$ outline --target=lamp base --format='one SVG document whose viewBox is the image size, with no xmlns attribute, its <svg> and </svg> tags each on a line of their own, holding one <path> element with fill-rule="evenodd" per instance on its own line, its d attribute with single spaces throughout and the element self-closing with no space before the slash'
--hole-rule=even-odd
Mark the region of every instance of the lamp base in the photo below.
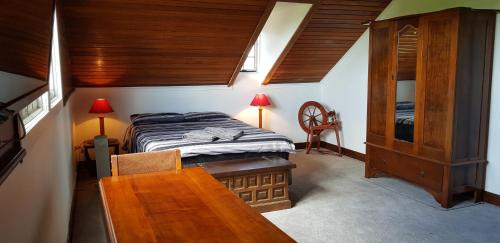
<svg viewBox="0 0 500 243">
<path fill-rule="evenodd" d="M 261 107 L 259 107 L 259 128 L 262 128 L 262 112 L 263 108 Z"/>
<path fill-rule="evenodd" d="M 100 131 L 100 135 L 103 136 L 105 135 L 104 118 L 103 116 L 102 116 L 99 117 Z"/>
</svg>

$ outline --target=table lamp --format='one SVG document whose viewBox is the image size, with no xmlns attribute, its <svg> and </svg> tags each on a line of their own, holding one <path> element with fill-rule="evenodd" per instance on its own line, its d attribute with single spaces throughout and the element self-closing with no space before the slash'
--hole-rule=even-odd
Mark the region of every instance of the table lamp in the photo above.
<svg viewBox="0 0 500 243">
<path fill-rule="evenodd" d="M 89 113 L 98 114 L 99 121 L 100 125 L 100 135 L 105 135 L 104 120 L 104 115 L 102 114 L 114 112 L 113 111 L 113 110 L 109 103 L 106 99 L 98 98 L 93 103 L 89 111 Z"/>
<path fill-rule="evenodd" d="M 257 93 L 252 101 L 250 105 L 253 106 L 258 106 L 259 108 L 259 128 L 262 128 L 262 107 L 270 105 L 270 104 L 269 100 L 265 94 L 261 93 Z"/>
</svg>

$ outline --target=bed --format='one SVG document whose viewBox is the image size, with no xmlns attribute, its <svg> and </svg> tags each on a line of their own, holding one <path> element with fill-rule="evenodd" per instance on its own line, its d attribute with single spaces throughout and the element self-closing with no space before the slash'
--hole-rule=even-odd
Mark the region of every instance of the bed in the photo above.
<svg viewBox="0 0 500 243">
<path fill-rule="evenodd" d="M 413 142 L 414 121 L 415 103 L 413 102 L 406 101 L 404 102 L 397 102 L 396 109 L 395 135 L 396 138 L 399 139 L 411 142 Z"/>
<path fill-rule="evenodd" d="M 267 130 L 256 128 L 220 112 L 191 112 L 186 114 L 174 113 L 160 113 L 138 114 L 131 116 L 131 124 L 127 130 L 124 140 L 124 149 L 130 153 L 164 150 L 178 148 L 181 152 L 182 161 L 184 165 L 206 162 L 267 156 L 275 155 L 287 159 L 290 152 L 293 152 L 295 148 L 293 142 L 286 137 Z M 203 129 L 207 127 L 218 127 L 242 130 L 244 135 L 235 140 L 220 139 L 210 142 L 202 142 L 186 140 L 182 136 L 191 131 Z"/>
</svg>

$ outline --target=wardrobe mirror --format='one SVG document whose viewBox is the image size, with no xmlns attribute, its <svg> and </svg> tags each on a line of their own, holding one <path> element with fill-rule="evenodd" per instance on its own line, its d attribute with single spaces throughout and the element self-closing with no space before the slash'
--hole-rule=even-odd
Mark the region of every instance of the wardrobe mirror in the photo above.
<svg viewBox="0 0 500 243">
<path fill-rule="evenodd" d="M 396 84 L 395 134 L 396 139 L 413 142 L 415 106 L 416 82 L 416 71 L 417 49 L 417 44 L 418 28 L 411 24 L 406 24 L 398 31 L 397 48 L 397 61 Z"/>
</svg>

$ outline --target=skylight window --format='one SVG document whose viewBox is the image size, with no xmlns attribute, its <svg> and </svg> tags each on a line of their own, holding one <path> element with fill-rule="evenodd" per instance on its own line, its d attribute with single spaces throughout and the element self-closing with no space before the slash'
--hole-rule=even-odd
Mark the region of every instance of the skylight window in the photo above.
<svg viewBox="0 0 500 243">
<path fill-rule="evenodd" d="M 254 80 L 260 84 L 266 84 L 266 79 L 271 70 L 278 60 L 295 34 L 307 15 L 310 11 L 313 4 L 309 3 L 287 2 L 278 1 L 275 5 L 270 14 L 258 37 L 256 42 L 249 52 L 241 68 L 240 72 L 253 72 L 251 76 Z"/>
<path fill-rule="evenodd" d="M 60 57 L 59 46 L 57 19 L 56 13 L 54 13 L 53 34 L 52 46 L 51 53 L 51 60 L 49 74 L 49 91 L 50 105 L 52 109 L 56 105 L 62 100 L 61 83 Z"/>
<path fill-rule="evenodd" d="M 259 40 L 258 38 L 254 45 L 249 52 L 243 66 L 241 70 L 241 72 L 257 72 L 258 63 L 259 53 Z"/>
<path fill-rule="evenodd" d="M 25 126 L 27 133 L 40 121 L 48 114 L 49 110 L 57 105 L 62 99 L 61 76 L 60 63 L 59 44 L 57 24 L 57 17 L 54 12 L 53 34 L 53 38 L 51 50 L 51 60 L 49 70 L 49 92 L 44 93 L 43 95 L 39 97 L 20 111 L 20 115 Z"/>
</svg>

